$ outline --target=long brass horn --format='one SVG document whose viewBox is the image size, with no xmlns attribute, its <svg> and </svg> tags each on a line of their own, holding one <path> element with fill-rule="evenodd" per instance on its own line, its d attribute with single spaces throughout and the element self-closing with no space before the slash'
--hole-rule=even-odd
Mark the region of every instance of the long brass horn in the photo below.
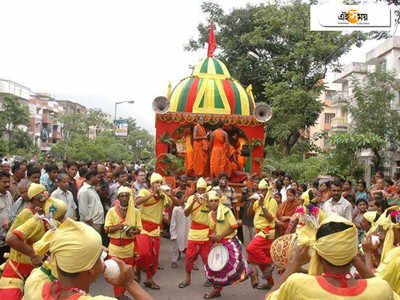
<svg viewBox="0 0 400 300">
<path fill-rule="evenodd" d="M 259 122 L 266 122 L 270 120 L 272 116 L 272 110 L 270 106 L 264 103 L 261 103 L 257 104 L 254 111 L 254 115 L 255 119 Z"/>
<path fill-rule="evenodd" d="M 157 113 L 163 114 L 168 112 L 170 106 L 170 102 L 167 98 L 163 96 L 159 96 L 154 99 L 152 103 L 152 109 Z"/>
</svg>

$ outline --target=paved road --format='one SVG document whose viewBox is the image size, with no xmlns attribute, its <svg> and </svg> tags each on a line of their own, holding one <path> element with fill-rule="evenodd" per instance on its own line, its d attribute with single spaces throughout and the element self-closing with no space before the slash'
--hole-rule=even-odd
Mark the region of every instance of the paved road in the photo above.
<svg viewBox="0 0 400 300">
<path fill-rule="evenodd" d="M 170 269 L 170 262 L 171 244 L 169 240 L 163 238 L 161 241 L 160 264 L 164 269 L 158 271 L 155 277 L 155 281 L 161 286 L 161 290 L 158 291 L 148 290 L 155 300 L 198 300 L 203 299 L 203 294 L 209 290 L 202 286 L 205 280 L 204 271 L 193 271 L 192 285 L 183 289 L 179 289 L 177 285 L 184 277 L 184 264 L 183 260 L 179 261 L 179 267 L 176 269 Z M 235 286 L 230 286 L 223 290 L 223 297 L 217 299 L 258 300 L 264 299 L 265 291 L 258 290 L 250 288 L 250 282 L 249 280 Z M 101 278 L 95 284 L 91 290 L 92 295 L 98 295 L 113 296 L 113 288 Z M 202 264 L 200 259 L 198 259 L 197 264 L 201 270 L 203 269 Z M 145 277 L 143 273 L 142 278 Z"/>
</svg>

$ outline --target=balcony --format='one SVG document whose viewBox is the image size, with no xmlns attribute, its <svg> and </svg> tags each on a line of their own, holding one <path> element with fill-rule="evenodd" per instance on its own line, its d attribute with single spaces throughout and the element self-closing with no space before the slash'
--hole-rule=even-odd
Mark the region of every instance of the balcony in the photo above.
<svg viewBox="0 0 400 300">
<path fill-rule="evenodd" d="M 347 119 L 348 118 L 333 118 L 331 122 L 332 130 L 332 131 L 337 132 L 346 132 L 348 129 L 349 125 Z"/>
<path fill-rule="evenodd" d="M 343 106 L 347 105 L 348 102 L 350 98 L 349 94 L 345 92 L 339 92 L 332 96 L 331 105 L 333 107 Z"/>
<path fill-rule="evenodd" d="M 52 122 L 52 118 L 47 114 L 43 114 L 42 119 L 42 123 L 47 124 L 51 124 Z"/>
</svg>

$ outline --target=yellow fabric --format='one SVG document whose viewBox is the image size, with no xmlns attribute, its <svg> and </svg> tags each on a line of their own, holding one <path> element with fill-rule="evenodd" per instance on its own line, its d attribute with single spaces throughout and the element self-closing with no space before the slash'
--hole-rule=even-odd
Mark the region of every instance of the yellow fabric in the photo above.
<svg viewBox="0 0 400 300">
<path fill-rule="evenodd" d="M 91 227 L 81 222 L 77 222 L 68 218 L 62 223 L 56 231 L 50 245 L 50 249 L 52 265 L 52 270 L 57 270 L 57 267 L 66 272 L 71 273 L 77 273 L 89 270 L 92 268 L 99 258 L 102 251 L 102 241 L 100 235 Z"/>
<path fill-rule="evenodd" d="M 365 219 L 372 225 L 376 217 L 377 212 L 375 211 L 369 211 L 363 214 L 364 219 Z"/>
<path fill-rule="evenodd" d="M 310 189 L 308 189 L 308 190 L 304 192 L 301 194 L 301 198 L 303 201 L 303 205 L 305 205 L 305 206 L 309 204 L 310 203 L 310 199 L 309 194 Z"/>
<path fill-rule="evenodd" d="M 9 232 L 12 232 L 14 229 L 23 224 L 29 219 L 33 216 L 33 212 L 28 208 L 25 208 L 18 214 L 9 230 Z"/>
<path fill-rule="evenodd" d="M 128 187 L 123 186 L 118 189 L 118 195 L 122 193 L 129 193 L 130 196 L 129 199 L 128 207 L 125 222 L 125 224 L 141 229 L 142 227 L 140 216 L 140 213 L 138 209 L 136 209 L 134 202 L 132 189 Z"/>
<path fill-rule="evenodd" d="M 39 241 L 38 241 L 33 244 L 33 248 L 36 254 L 43 256 L 44 255 L 49 251 L 50 245 L 50 241 L 53 239 L 54 235 L 55 232 L 51 230 L 48 230 Z"/>
<path fill-rule="evenodd" d="M 376 276 L 388 282 L 392 289 L 398 294 L 400 293 L 400 247 L 396 247 L 389 252 L 381 263 L 378 267 L 376 272 Z"/>
<path fill-rule="evenodd" d="M 345 296 L 334 294 L 321 287 L 315 276 L 305 274 L 295 273 L 290 276 L 281 286 L 278 290 L 269 295 L 264 299 L 271 300 L 313 300 L 317 299 L 330 300 L 345 299 L 354 300 L 394 300 L 398 298 L 387 283 L 381 279 L 375 278 L 367 279 L 367 285 L 366 289 L 356 296 Z M 343 291 L 343 288 L 337 288 L 338 291 Z"/>
<path fill-rule="evenodd" d="M 40 220 L 35 217 L 31 217 L 33 218 L 28 219 L 25 223 L 17 227 L 14 231 L 17 231 L 23 235 L 24 242 L 28 244 L 32 244 L 40 240 L 47 231 L 44 224 L 44 221 Z M 18 263 L 32 264 L 30 257 L 12 248 L 10 250 L 10 259 Z"/>
<path fill-rule="evenodd" d="M 216 222 L 215 222 L 211 212 L 209 213 L 209 217 L 210 229 L 214 231 L 218 235 L 224 234 L 225 233 L 231 228 L 235 228 L 239 225 L 238 224 L 236 219 L 232 212 L 229 208 L 222 204 L 219 204 L 219 207 L 223 207 L 224 212 L 225 210 L 225 215 L 223 220 L 219 221 L 217 216 Z M 232 233 L 224 237 L 226 239 L 235 237 L 237 233 L 236 229 Z"/>
<path fill-rule="evenodd" d="M 54 219 L 58 219 L 63 216 L 64 216 L 67 210 L 67 207 L 64 201 L 51 197 L 46 200 L 46 202 L 44 208 L 46 215 L 50 215 L 51 210 L 53 213 L 53 217 Z"/>
<path fill-rule="evenodd" d="M 195 199 L 194 194 L 188 198 L 186 204 L 185 209 L 189 207 L 194 201 L 196 202 L 193 207 L 191 214 L 191 220 L 197 223 L 203 224 L 204 225 L 209 226 L 209 220 L 208 215 L 210 211 L 207 205 L 207 202 L 205 201 L 201 204 Z M 188 236 L 188 240 L 195 241 L 209 241 L 209 229 L 194 229 L 190 228 Z"/>
<path fill-rule="evenodd" d="M 118 246 L 110 243 L 108 247 L 110 255 L 121 258 L 128 258 L 133 256 L 134 246 L 134 242 L 133 242 L 125 246 Z M 126 220 L 125 220 L 119 216 L 116 210 L 116 207 L 112 207 L 107 213 L 104 227 L 106 228 L 124 223 L 126 224 Z M 112 233 L 108 233 L 108 237 L 119 239 L 119 238 L 126 239 L 131 239 L 132 237 L 127 236 L 126 233 L 119 230 Z M 136 211 L 137 215 L 135 217 L 138 223 L 131 225 L 139 229 L 143 226 L 141 224 L 140 213 L 137 209 Z"/>
<path fill-rule="evenodd" d="M 204 179 L 203 177 L 200 177 L 197 182 L 196 186 L 197 190 L 199 188 L 205 188 L 206 190 L 207 186 L 207 182 Z"/>
<path fill-rule="evenodd" d="M 16 278 L 5 277 L 1 277 L 0 280 L 0 289 L 11 289 L 13 288 L 20 289 L 22 292 L 24 288 L 24 281 L 20 279 Z"/>
<path fill-rule="evenodd" d="M 255 229 L 260 230 L 257 235 L 266 238 L 270 238 L 268 239 L 274 238 L 275 234 L 275 219 L 278 208 L 278 205 L 275 199 L 271 197 L 270 189 L 264 199 L 264 206 L 269 213 L 274 217 L 271 223 L 266 218 L 263 213 L 262 207 L 259 206 L 259 201 L 255 201 L 253 205 L 253 209 L 255 213 L 253 222 Z M 267 233 L 264 231 L 268 227 L 272 227 Z"/>
<path fill-rule="evenodd" d="M 394 229 L 396 228 L 400 229 L 400 224 L 398 224 L 392 223 L 390 215 L 380 224 L 382 225 L 384 230 L 386 230 L 385 240 L 384 241 L 381 256 L 381 262 L 382 262 L 391 250 L 395 248 L 394 243 Z"/>
<path fill-rule="evenodd" d="M 34 183 L 30 183 L 32 184 L 29 186 L 28 192 L 27 194 L 29 199 L 31 199 L 37 195 L 45 191 L 46 191 L 46 189 L 44 185 Z"/>
<path fill-rule="evenodd" d="M 263 179 L 259 182 L 258 187 L 259 190 L 267 189 L 268 187 L 267 181 L 264 179 Z"/>
<path fill-rule="evenodd" d="M 150 183 L 152 184 L 156 182 L 161 182 L 163 181 L 163 177 L 159 174 L 155 172 L 153 173 L 152 174 L 150 179 Z"/>
<path fill-rule="evenodd" d="M 162 220 L 162 215 L 164 208 L 170 206 L 172 203 L 171 199 L 165 194 L 161 192 L 162 200 L 158 201 L 153 197 L 149 199 L 145 202 L 138 206 L 140 211 L 142 221 L 147 221 L 152 222 L 157 224 L 161 224 Z M 141 233 L 154 237 L 160 236 L 160 229 L 158 228 L 148 233 L 145 229 L 142 229 Z M 146 189 L 142 189 L 139 193 L 137 197 L 146 197 L 150 195 L 150 191 Z"/>
<path fill-rule="evenodd" d="M 40 268 L 35 268 L 25 282 L 24 291 L 24 295 L 22 299 L 23 300 L 33 300 L 42 299 L 42 291 L 43 287 L 46 283 L 51 281 L 48 276 L 48 275 L 43 272 Z"/>
<path fill-rule="evenodd" d="M 314 275 L 318 275 L 322 273 L 322 268 L 318 256 L 320 256 L 332 264 L 338 266 L 342 266 L 347 264 L 358 254 L 358 232 L 356 227 L 353 223 L 342 217 L 335 215 L 333 215 L 328 217 L 320 223 L 320 227 L 331 222 L 343 223 L 352 226 L 344 231 L 334 233 L 320 238 L 321 239 L 316 240 L 312 247 L 314 251 L 311 258 L 309 270 L 309 274 Z"/>
</svg>

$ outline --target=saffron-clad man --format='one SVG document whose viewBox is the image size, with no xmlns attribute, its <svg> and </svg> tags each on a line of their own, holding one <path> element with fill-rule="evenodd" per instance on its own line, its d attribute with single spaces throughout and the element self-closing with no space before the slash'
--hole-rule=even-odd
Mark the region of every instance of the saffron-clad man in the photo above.
<svg viewBox="0 0 400 300">
<path fill-rule="evenodd" d="M 188 198 L 185 208 L 185 216 L 191 216 L 191 224 L 188 237 L 188 246 L 186 252 L 185 268 L 186 272 L 186 279 L 178 285 L 181 289 L 191 284 L 191 272 L 198 255 L 200 255 L 205 266 L 207 263 L 207 258 L 211 248 L 211 242 L 209 238 L 209 221 L 208 217 L 209 211 L 208 205 L 208 200 L 206 192 L 207 188 L 207 183 L 202 177 L 198 179 L 196 186 L 197 193 Z"/>
<path fill-rule="evenodd" d="M 147 278 L 144 283 L 146 287 L 153 289 L 161 289 L 153 280 L 153 277 L 157 270 L 160 244 L 160 227 L 162 220 L 164 208 L 172 204 L 171 198 L 160 190 L 164 178 L 158 173 L 153 173 L 150 180 L 151 188 L 149 189 L 142 189 L 139 193 L 136 199 L 136 205 L 138 206 L 141 213 L 142 227 L 143 227 L 141 233 L 136 238 L 137 251 L 139 255 L 137 262 L 138 276 L 141 270 L 145 270 Z"/>
<path fill-rule="evenodd" d="M 252 277 L 252 286 L 261 289 L 267 289 L 273 286 L 272 271 L 272 261 L 270 253 L 270 249 L 274 240 L 275 232 L 275 221 L 278 205 L 276 201 L 272 196 L 272 187 L 268 187 L 267 183 L 264 179 L 259 182 L 258 188 L 262 195 L 259 199 L 255 201 L 253 205 L 250 205 L 249 210 L 250 215 L 254 215 L 254 226 L 256 229 L 257 234 L 256 235 L 249 244 L 246 249 L 249 263 L 257 265 L 263 273 L 263 277 L 267 280 L 268 284 L 257 286 L 254 277 L 255 272 L 253 271 L 251 275 Z"/>
<path fill-rule="evenodd" d="M 110 258 L 114 257 L 124 261 L 127 264 L 133 266 L 134 264 L 134 239 L 136 234 L 139 233 L 142 227 L 140 215 L 140 211 L 134 207 L 133 192 L 129 187 L 123 187 L 125 186 L 119 188 L 117 195 L 117 201 L 115 201 L 114 206 L 107 213 L 105 221 L 105 231 L 108 235 L 110 242 L 108 247 Z M 124 297 L 125 288 L 120 286 L 114 286 L 114 293 L 115 297 Z"/>
</svg>

